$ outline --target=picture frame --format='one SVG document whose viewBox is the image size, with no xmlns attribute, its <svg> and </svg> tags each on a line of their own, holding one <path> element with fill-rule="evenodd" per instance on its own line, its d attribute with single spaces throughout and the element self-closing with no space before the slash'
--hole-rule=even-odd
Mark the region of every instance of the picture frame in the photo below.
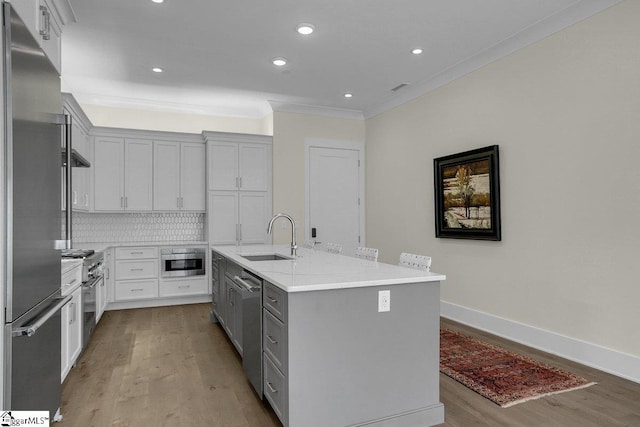
<svg viewBox="0 0 640 427">
<path fill-rule="evenodd" d="M 437 158 L 434 159 L 435 232 L 436 238 L 450 238 L 501 241 L 501 235 L 499 157 L 499 145 L 494 145 Z"/>
</svg>

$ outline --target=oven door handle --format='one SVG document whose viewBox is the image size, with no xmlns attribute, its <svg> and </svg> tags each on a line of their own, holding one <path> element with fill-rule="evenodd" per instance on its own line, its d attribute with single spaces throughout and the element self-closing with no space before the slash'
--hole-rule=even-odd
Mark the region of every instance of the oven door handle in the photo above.
<svg viewBox="0 0 640 427">
<path fill-rule="evenodd" d="M 12 332 L 12 337 L 20 337 L 25 336 L 30 337 L 36 334 L 39 328 L 43 326 L 44 324 L 67 304 L 73 299 L 73 295 L 69 295 L 62 299 L 55 305 L 45 313 L 41 316 L 37 318 L 35 322 L 29 325 L 14 329 Z"/>
<path fill-rule="evenodd" d="M 85 284 L 84 284 L 81 286 L 85 289 L 90 289 L 94 288 L 99 281 L 103 279 L 103 278 L 101 275 L 100 277 L 96 277 L 94 278 L 90 281 Z"/>
</svg>

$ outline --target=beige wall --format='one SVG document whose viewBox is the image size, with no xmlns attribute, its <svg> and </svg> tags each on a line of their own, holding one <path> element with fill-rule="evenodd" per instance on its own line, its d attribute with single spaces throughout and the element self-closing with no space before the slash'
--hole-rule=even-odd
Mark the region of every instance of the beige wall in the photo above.
<svg viewBox="0 0 640 427">
<path fill-rule="evenodd" d="M 448 275 L 441 290 L 443 300 L 630 354 L 640 356 L 640 102 L 640 2 L 630 0 L 481 69 L 442 88 L 367 121 L 367 245 L 380 248 L 382 261 L 395 262 L 402 250 L 433 256 L 433 270 Z M 500 153 L 503 241 L 491 242 L 434 238 L 433 183 L 433 158 L 492 144 L 500 144 Z"/>
<path fill-rule="evenodd" d="M 305 155 L 304 148 L 305 138 L 319 138 L 333 140 L 364 141 L 365 137 L 365 122 L 361 120 L 335 118 L 323 116 L 295 113 L 274 112 L 273 143 L 273 212 L 284 212 L 290 214 L 296 222 L 297 230 L 297 239 L 301 245 L 304 240 L 305 196 Z M 286 231 L 277 226 L 274 236 L 274 243 L 285 243 L 290 241 L 290 230 L 287 225 Z"/>
<path fill-rule="evenodd" d="M 226 132 L 268 135 L 272 135 L 273 129 L 273 118 L 271 113 L 261 119 L 184 114 L 160 111 L 108 107 L 86 104 L 82 104 L 81 107 L 95 126 L 113 127 L 146 130 L 194 133 L 200 133 L 204 130 Z"/>
</svg>

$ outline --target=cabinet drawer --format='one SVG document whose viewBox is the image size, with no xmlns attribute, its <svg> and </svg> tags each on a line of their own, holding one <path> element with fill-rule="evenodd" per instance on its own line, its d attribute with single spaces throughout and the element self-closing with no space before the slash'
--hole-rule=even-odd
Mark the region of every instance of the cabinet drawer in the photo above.
<svg viewBox="0 0 640 427">
<path fill-rule="evenodd" d="M 263 347 L 264 351 L 272 360 L 275 365 L 280 371 L 284 372 L 283 365 L 283 359 L 285 348 L 286 348 L 284 340 L 285 334 L 285 327 L 283 323 L 274 316 L 268 310 L 263 310 Z"/>
<path fill-rule="evenodd" d="M 146 260 L 116 261 L 116 280 L 125 280 L 149 278 L 158 278 L 158 262 L 157 258 L 152 260 Z"/>
<path fill-rule="evenodd" d="M 168 281 L 164 280 L 160 282 L 160 287 L 159 289 L 160 297 L 166 297 L 188 295 L 200 295 L 208 293 L 208 289 L 206 277 L 201 279 L 191 280 L 184 280 Z"/>
<path fill-rule="evenodd" d="M 158 295 L 158 280 L 138 280 L 136 281 L 117 281 L 115 284 L 115 299 L 119 301 L 130 300 L 156 298 Z"/>
<path fill-rule="evenodd" d="M 281 421 L 283 420 L 284 407 L 283 405 L 285 401 L 285 389 L 284 391 L 285 384 L 284 375 L 276 368 L 274 364 L 268 356 L 264 356 L 264 394 L 268 401 L 270 402 L 273 409 Z"/>
<path fill-rule="evenodd" d="M 116 249 L 116 259 L 119 260 L 143 259 L 148 258 L 158 258 L 158 247 L 121 247 Z"/>
<path fill-rule="evenodd" d="M 269 310 L 275 317 L 284 322 L 284 312 L 286 304 L 286 293 L 273 285 L 265 281 L 263 284 L 263 306 Z"/>
<path fill-rule="evenodd" d="M 82 280 L 82 264 L 79 264 L 71 270 L 66 272 L 65 274 L 61 276 L 61 287 L 62 297 L 70 294 L 68 293 L 81 284 Z"/>
</svg>

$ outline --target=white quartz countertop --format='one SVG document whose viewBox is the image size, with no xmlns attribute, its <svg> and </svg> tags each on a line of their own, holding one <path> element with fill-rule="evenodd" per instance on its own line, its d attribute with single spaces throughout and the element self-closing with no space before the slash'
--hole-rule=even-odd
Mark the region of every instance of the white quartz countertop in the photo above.
<svg viewBox="0 0 640 427">
<path fill-rule="evenodd" d="M 74 243 L 73 245 L 74 249 L 92 249 L 96 251 L 103 251 L 110 247 L 135 247 L 156 246 L 160 247 L 187 246 L 208 246 L 208 241 L 155 241 L 153 242 L 94 242 Z"/>
<path fill-rule="evenodd" d="M 364 260 L 344 255 L 337 255 L 318 250 L 298 248 L 298 258 L 289 260 L 265 261 L 249 261 L 241 256 L 275 253 L 284 256 L 290 256 L 290 249 L 288 245 L 256 245 L 254 246 L 211 246 L 215 251 L 287 292 L 313 291 L 374 286 L 384 286 L 391 285 L 442 281 L 446 279 L 445 275 L 432 272 L 421 271 L 384 263 Z"/>
</svg>

